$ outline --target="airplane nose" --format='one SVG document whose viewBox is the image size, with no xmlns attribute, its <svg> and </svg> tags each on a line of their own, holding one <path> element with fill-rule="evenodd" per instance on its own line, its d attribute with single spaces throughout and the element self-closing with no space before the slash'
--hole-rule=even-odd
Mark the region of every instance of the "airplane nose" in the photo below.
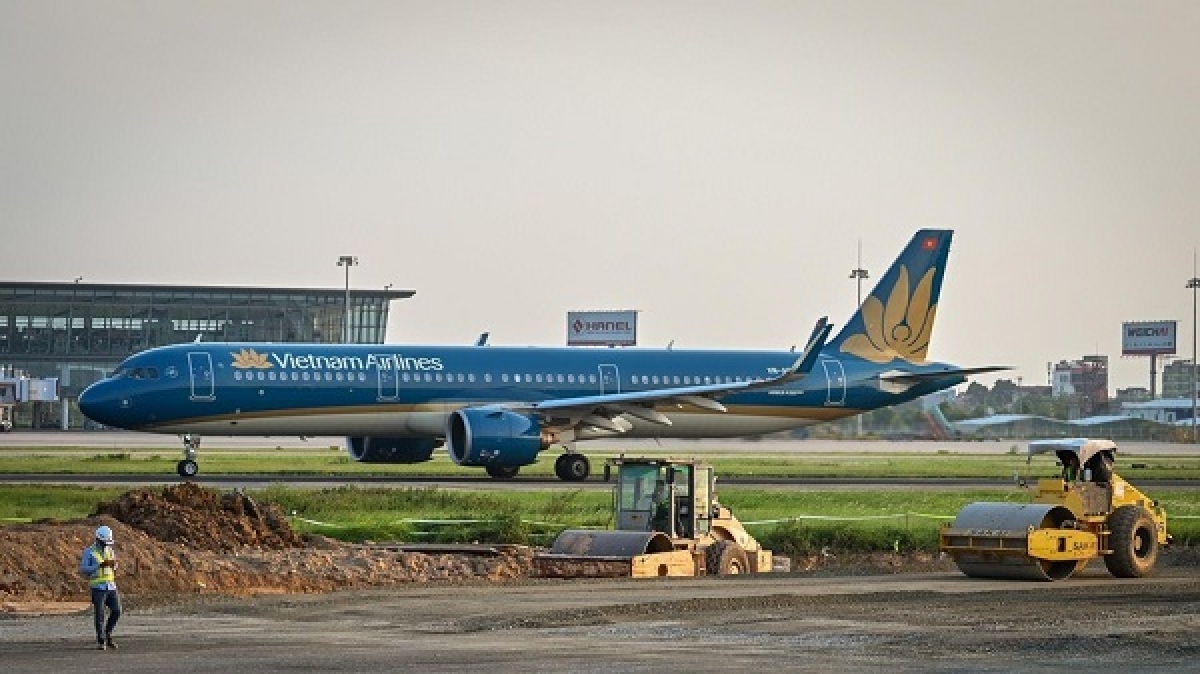
<svg viewBox="0 0 1200 674">
<path fill-rule="evenodd" d="M 88 386 L 80 395 L 77 402 L 81 413 L 89 419 L 100 424 L 116 426 L 113 419 L 113 414 L 119 406 L 118 400 L 111 393 L 111 388 L 107 388 L 106 382 L 100 381 Z"/>
</svg>

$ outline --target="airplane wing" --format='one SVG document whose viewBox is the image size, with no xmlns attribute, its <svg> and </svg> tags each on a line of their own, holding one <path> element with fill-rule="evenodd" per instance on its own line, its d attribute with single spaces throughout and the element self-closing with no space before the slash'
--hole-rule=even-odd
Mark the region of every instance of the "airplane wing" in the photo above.
<svg viewBox="0 0 1200 674">
<path fill-rule="evenodd" d="M 618 418 L 627 415 L 655 423 L 670 425 L 670 420 L 653 408 L 657 404 L 685 404 L 720 413 L 727 410 L 716 398 L 733 393 L 774 387 L 801 379 L 811 371 L 832 329 L 826 317 L 822 317 L 816 324 L 803 352 L 790 367 L 780 374 L 770 378 L 718 384 L 678 387 L 547 400 L 520 407 L 505 406 L 514 411 L 525 410 L 555 421 L 565 427 L 585 425 L 619 433 L 629 430 L 628 422 Z"/>
</svg>

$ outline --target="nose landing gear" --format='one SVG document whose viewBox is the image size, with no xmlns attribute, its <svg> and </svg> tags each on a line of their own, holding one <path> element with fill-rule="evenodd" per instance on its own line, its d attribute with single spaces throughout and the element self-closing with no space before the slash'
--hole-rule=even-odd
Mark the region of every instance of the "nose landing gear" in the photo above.
<svg viewBox="0 0 1200 674">
<path fill-rule="evenodd" d="M 198 472 L 198 465 L 196 461 L 197 451 L 201 443 L 201 436 L 192 434 L 182 435 L 184 458 L 177 463 L 177 471 L 180 476 L 187 478 L 194 477 Z"/>
</svg>

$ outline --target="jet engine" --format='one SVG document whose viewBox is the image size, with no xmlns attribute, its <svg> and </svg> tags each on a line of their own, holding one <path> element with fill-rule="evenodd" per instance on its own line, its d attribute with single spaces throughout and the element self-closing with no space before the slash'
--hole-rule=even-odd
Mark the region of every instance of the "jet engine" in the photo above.
<svg viewBox="0 0 1200 674">
<path fill-rule="evenodd" d="M 426 438 L 383 437 L 358 436 L 356 437 L 347 437 L 346 451 L 355 461 L 367 463 L 393 463 L 408 464 L 429 461 L 435 448 L 442 444 L 438 439 Z"/>
<path fill-rule="evenodd" d="M 535 463 L 538 452 L 550 446 L 550 438 L 543 433 L 539 422 L 534 418 L 502 409 L 478 408 L 465 408 L 456 411 L 449 417 L 447 427 L 447 449 L 452 460 L 458 465 L 471 466 L 516 467 Z"/>
</svg>

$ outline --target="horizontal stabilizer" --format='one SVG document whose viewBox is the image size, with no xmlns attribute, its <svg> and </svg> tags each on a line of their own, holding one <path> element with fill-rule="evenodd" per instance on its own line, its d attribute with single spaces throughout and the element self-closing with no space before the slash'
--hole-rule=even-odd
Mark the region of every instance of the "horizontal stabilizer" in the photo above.
<svg viewBox="0 0 1200 674">
<path fill-rule="evenodd" d="M 1010 366 L 983 366 L 972 368 L 949 368 L 942 370 L 905 373 L 887 373 L 880 376 L 880 380 L 889 383 L 914 385 L 925 382 L 954 377 L 965 378 L 972 375 L 1014 369 Z"/>
</svg>

